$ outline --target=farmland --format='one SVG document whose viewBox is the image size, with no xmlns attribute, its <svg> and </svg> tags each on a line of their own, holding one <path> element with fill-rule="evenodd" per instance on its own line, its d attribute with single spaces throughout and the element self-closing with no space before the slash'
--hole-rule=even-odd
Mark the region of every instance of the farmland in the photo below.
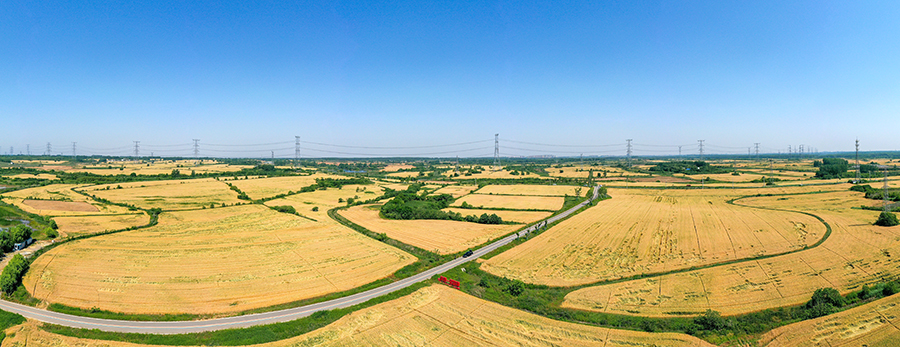
<svg viewBox="0 0 900 347">
<path fill-rule="evenodd" d="M 593 346 L 597 345 L 614 346 L 712 346 L 705 342 L 689 335 L 669 333 L 651 333 L 603 328 L 556 321 L 482 300 L 439 285 L 431 285 L 405 296 L 352 313 L 325 327 L 290 339 L 252 346 L 267 347 L 296 346 L 348 346 L 352 345 L 433 346 L 515 345 L 520 346 L 545 346 L 550 340 L 559 346 Z M 32 322 L 11 328 L 5 342 L 11 344 L 23 344 L 27 341 L 28 346 L 76 346 L 93 347 L 108 346 L 111 342 L 76 338 L 53 334 L 39 329 Z M 147 346 L 135 344 L 114 343 L 123 346 Z"/>
<path fill-rule="evenodd" d="M 83 235 L 123 229 L 147 224 L 150 217 L 142 213 L 140 214 L 110 215 L 96 216 L 78 216 L 56 217 L 53 219 L 58 225 L 61 236 L 64 237 L 68 236 L 73 237 Z"/>
<path fill-rule="evenodd" d="M 352 207 L 346 210 L 339 211 L 340 215 L 376 233 L 384 233 L 389 237 L 414 246 L 441 254 L 447 254 L 462 251 L 511 232 L 519 228 L 519 225 L 493 225 L 447 220 L 393 220 L 381 218 L 379 214 L 380 205 L 362 205 Z"/>
<path fill-rule="evenodd" d="M 54 184 L 50 185 L 26 189 L 5 193 L 1 196 L 6 197 L 5 202 L 12 204 L 27 212 L 44 215 L 72 215 L 125 213 L 128 209 L 118 206 L 98 203 L 72 190 L 82 187 L 78 185 L 64 184 Z"/>
<path fill-rule="evenodd" d="M 436 195 L 439 194 L 448 194 L 456 198 L 466 195 L 479 188 L 478 186 L 470 185 L 449 185 L 436 190 L 432 194 Z"/>
<path fill-rule="evenodd" d="M 341 176 L 319 174 L 305 176 L 296 176 L 248 179 L 236 180 L 227 180 L 227 182 L 234 185 L 247 194 L 252 199 L 260 199 L 286 193 L 290 191 L 298 191 L 302 188 L 315 184 L 317 179 L 326 178 L 345 178 Z"/>
<path fill-rule="evenodd" d="M 842 312 L 828 316 L 796 323 L 775 329 L 762 336 L 759 342 L 763 346 L 781 347 L 818 345 L 837 346 L 893 346 L 900 338 L 900 296 L 894 295 Z"/>
<path fill-rule="evenodd" d="M 328 222 L 332 220 L 327 216 L 327 211 L 332 208 L 346 205 L 345 201 L 350 198 L 356 198 L 364 200 L 372 199 L 381 195 L 383 191 L 381 187 L 374 184 L 368 185 L 348 185 L 341 188 L 328 188 L 324 190 L 320 189 L 310 192 L 292 195 L 282 198 L 268 201 L 264 204 L 268 206 L 293 206 L 299 214 L 311 217 L 321 222 Z M 316 211 L 312 211 L 315 207 Z"/>
<path fill-rule="evenodd" d="M 531 223 L 548 217 L 553 213 L 544 211 L 523 211 L 475 209 L 448 208 L 443 210 L 445 211 L 459 213 L 464 216 L 469 215 L 479 216 L 483 214 L 495 214 L 502 218 L 503 221 L 521 223 Z"/>
<path fill-rule="evenodd" d="M 609 191 L 614 198 L 603 202 L 565 221 L 523 244 L 485 262 L 483 269 L 494 274 L 538 284 L 561 286 L 578 285 L 648 273 L 660 272 L 800 249 L 819 240 L 824 235 L 825 227 L 813 217 L 797 213 L 756 209 L 727 204 L 735 195 L 727 190 L 667 190 L 613 189 Z"/>
<path fill-rule="evenodd" d="M 465 203 L 477 208 L 499 208 L 508 209 L 531 210 L 555 211 L 563 207 L 564 197 L 548 196 L 524 196 L 500 195 L 470 194 L 459 199 L 451 206 L 460 206 Z"/>
<path fill-rule="evenodd" d="M 45 301 L 83 308 L 95 307 L 115 312 L 164 314 L 169 313 L 224 314 L 291 302 L 354 288 L 387 276 L 415 259 L 407 254 L 332 223 L 317 223 L 255 205 L 190 211 L 163 213 L 158 226 L 70 242 L 53 249 L 37 259 L 23 281 L 32 295 Z"/>
<path fill-rule="evenodd" d="M 161 208 L 166 210 L 187 209 L 194 209 L 211 206 L 232 205 L 243 202 L 237 198 L 238 194 L 230 189 L 225 183 L 212 179 L 195 179 L 191 180 L 176 180 L 137 182 L 93 186 L 83 189 L 85 193 L 119 203 L 123 203 L 136 206 L 140 208 Z"/>
<path fill-rule="evenodd" d="M 857 289 L 864 284 L 898 276 L 900 261 L 892 255 L 900 253 L 900 226 L 885 228 L 871 225 L 878 212 L 850 208 L 869 203 L 857 192 L 841 191 L 830 193 L 748 198 L 736 202 L 743 205 L 776 208 L 788 208 L 812 212 L 818 215 L 832 226 L 832 234 L 824 243 L 817 247 L 782 256 L 648 278 L 595 286 L 577 290 L 567 295 L 563 306 L 596 311 L 649 316 L 681 315 L 700 312 L 708 308 L 729 315 L 803 303 L 817 288 L 832 287 L 844 293 Z"/>
<path fill-rule="evenodd" d="M 499 195 L 522 195 L 545 196 L 563 196 L 567 195 L 572 196 L 576 195 L 576 191 L 583 196 L 588 193 L 590 187 L 582 187 L 558 185 L 529 185 L 520 184 L 516 185 L 488 185 L 476 191 L 477 194 L 488 195 L 494 194 Z"/>
</svg>

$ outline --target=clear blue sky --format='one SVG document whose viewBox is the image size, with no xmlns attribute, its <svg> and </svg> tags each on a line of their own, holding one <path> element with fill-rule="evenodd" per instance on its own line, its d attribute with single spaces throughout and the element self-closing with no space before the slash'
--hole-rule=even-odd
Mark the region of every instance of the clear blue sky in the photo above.
<svg viewBox="0 0 900 347">
<path fill-rule="evenodd" d="M 696 152 L 697 139 L 706 139 L 708 152 L 743 152 L 758 141 L 764 153 L 802 144 L 823 151 L 849 151 L 858 136 L 863 150 L 900 150 L 900 1 L 676 1 L 496 2 L 492 1 L 295 3 L 211 2 L 4 1 L 0 5 L 0 150 L 43 152 L 50 141 L 54 152 L 71 153 L 71 142 L 77 141 L 82 153 L 128 153 L 134 139 L 142 142 L 141 154 L 191 154 L 190 139 L 200 139 L 202 155 L 230 155 L 226 150 L 277 150 L 276 157 L 293 157 L 294 135 L 302 136 L 305 157 L 330 155 L 317 149 L 360 154 L 421 154 L 460 150 L 459 155 L 493 155 L 493 134 L 500 133 L 502 155 L 562 153 L 570 151 L 624 154 L 625 139 L 634 138 L 636 155 L 678 152 L 677 148 L 648 145 L 684 145 L 684 152 Z M 410 147 L 461 143 L 488 140 L 471 145 L 393 150 L 314 145 L 309 142 L 368 147 Z M 620 146 L 582 148 L 529 145 L 505 140 L 562 145 L 616 145 Z M 277 145 L 232 147 L 210 145 L 278 143 Z M 269 152 L 231 152 L 243 156 L 269 156 Z"/>
</svg>

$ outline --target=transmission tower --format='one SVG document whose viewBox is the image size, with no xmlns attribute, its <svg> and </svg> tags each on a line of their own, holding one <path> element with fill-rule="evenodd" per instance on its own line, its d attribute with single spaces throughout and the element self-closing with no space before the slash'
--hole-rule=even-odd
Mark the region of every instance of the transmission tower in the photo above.
<svg viewBox="0 0 900 347">
<path fill-rule="evenodd" d="M 631 167 L 632 146 L 632 139 L 627 139 L 626 142 L 626 149 L 627 163 L 628 167 Z"/>
<path fill-rule="evenodd" d="M 798 159 L 802 160 L 803 151 L 804 149 L 804 145 L 800 144 L 802 145 L 799 145 L 798 155 Z"/>
<path fill-rule="evenodd" d="M 579 158 L 580 164 L 580 169 L 583 173 L 584 170 L 583 169 L 584 164 L 583 163 L 583 154 L 584 153 L 580 154 L 580 160 Z"/>
<path fill-rule="evenodd" d="M 72 142 L 72 150 L 73 160 L 77 160 L 76 143 L 77 142 Z"/>
<path fill-rule="evenodd" d="M 756 161 L 758 162 L 760 160 L 759 155 L 759 147 L 760 143 L 755 143 L 755 149 Z"/>
<path fill-rule="evenodd" d="M 139 157 L 139 145 L 140 141 L 133 141 L 134 143 L 134 155 L 136 158 Z"/>
<path fill-rule="evenodd" d="M 460 171 L 459 170 L 459 157 L 457 154 L 456 159 L 454 173 L 458 176 Z"/>
<path fill-rule="evenodd" d="M 30 157 L 30 144 L 26 144 L 26 155 L 29 155 Z"/>
<path fill-rule="evenodd" d="M 197 158 L 198 158 L 199 154 L 199 139 L 193 139 L 194 144 L 193 145 L 193 149 L 194 157 Z"/>
<path fill-rule="evenodd" d="M 495 134 L 495 138 L 494 159 L 494 164 L 493 162 L 494 167 L 494 171 L 496 171 L 500 170 L 499 153 L 499 134 Z"/>
<path fill-rule="evenodd" d="M 883 208 L 885 213 L 889 212 L 888 211 L 888 202 L 889 204 L 888 196 L 889 190 L 887 178 L 887 166 L 883 166 L 883 171 L 884 175 L 883 198 L 884 203 Z"/>
<path fill-rule="evenodd" d="M 699 146 L 699 155 L 700 161 L 703 161 L 703 144 L 705 140 L 698 140 Z"/>
<path fill-rule="evenodd" d="M 51 155 L 52 151 L 51 148 L 51 144 L 52 143 L 48 142 L 46 148 L 46 155 Z"/>
<path fill-rule="evenodd" d="M 859 142 L 858 137 L 855 141 L 855 149 L 856 155 L 855 153 L 856 167 L 856 181 L 853 183 L 859 183 L 860 181 L 860 172 L 859 155 L 858 157 L 859 149 Z"/>
<path fill-rule="evenodd" d="M 296 168 L 299 161 L 300 153 L 300 136 L 295 136 L 295 156 L 294 160 L 292 164 L 292 168 Z"/>
</svg>

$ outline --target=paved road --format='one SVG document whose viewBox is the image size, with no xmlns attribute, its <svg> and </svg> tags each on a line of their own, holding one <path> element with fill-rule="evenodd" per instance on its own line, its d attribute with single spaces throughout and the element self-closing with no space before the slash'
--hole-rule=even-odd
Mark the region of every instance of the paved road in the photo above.
<svg viewBox="0 0 900 347">
<path fill-rule="evenodd" d="M 515 240 L 519 235 L 533 231 L 537 226 L 532 226 L 518 233 L 510 235 L 475 251 L 471 257 L 458 258 L 410 277 L 374 289 L 348 296 L 327 301 L 284 310 L 207 320 L 162 322 L 154 321 L 127 321 L 84 317 L 49 311 L 6 301 L 0 300 L 0 309 L 20 314 L 27 318 L 43 322 L 65 326 L 106 331 L 137 333 L 170 334 L 192 333 L 244 327 L 290 321 L 308 316 L 317 311 L 348 307 L 362 303 L 370 299 L 396 291 L 426 280 L 438 274 L 443 273 L 455 267 L 480 257 Z M 589 202 L 586 201 L 562 213 L 547 219 L 545 223 L 550 224 L 568 216 Z M 598 198 L 599 186 L 594 188 L 592 200 Z"/>
</svg>

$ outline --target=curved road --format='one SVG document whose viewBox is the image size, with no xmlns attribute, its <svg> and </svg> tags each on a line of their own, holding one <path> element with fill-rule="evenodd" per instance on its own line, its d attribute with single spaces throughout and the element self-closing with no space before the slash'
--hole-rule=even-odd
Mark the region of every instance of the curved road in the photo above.
<svg viewBox="0 0 900 347">
<path fill-rule="evenodd" d="M 0 310 L 17 313 L 27 318 L 43 322 L 76 328 L 95 329 L 106 331 L 134 333 L 175 334 L 192 333 L 245 327 L 291 321 L 308 316 L 317 311 L 349 307 L 404 288 L 420 282 L 484 255 L 515 240 L 519 235 L 533 231 L 536 227 L 534 225 L 524 230 L 501 239 L 475 251 L 472 256 L 458 258 L 415 275 L 377 288 L 340 298 L 290 309 L 216 319 L 193 321 L 129 321 L 93 318 L 66 314 L 36 308 L 7 301 L 0 299 Z M 600 185 L 594 188 L 592 198 L 544 221 L 548 224 L 555 222 L 570 215 L 598 197 Z"/>
</svg>

